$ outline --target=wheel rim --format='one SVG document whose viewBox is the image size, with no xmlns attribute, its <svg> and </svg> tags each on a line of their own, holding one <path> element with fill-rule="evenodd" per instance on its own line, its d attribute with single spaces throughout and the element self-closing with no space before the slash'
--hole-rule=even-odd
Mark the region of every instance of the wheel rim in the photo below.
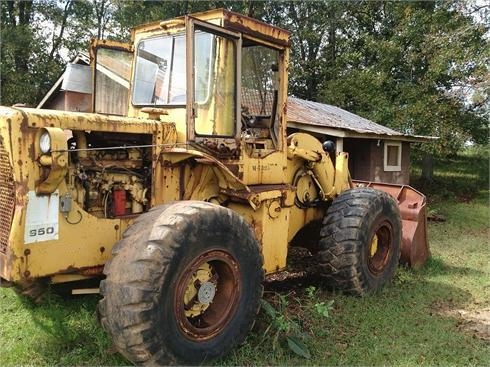
<svg viewBox="0 0 490 367">
<path fill-rule="evenodd" d="M 235 312 L 241 289 L 238 264 L 230 254 L 220 249 L 206 252 L 194 259 L 178 277 L 175 297 L 174 309 L 179 327 L 186 336 L 193 340 L 204 340 L 212 337 L 219 333 L 232 318 Z"/>
<path fill-rule="evenodd" d="M 374 228 L 376 228 L 371 237 L 367 250 L 368 268 L 371 273 L 375 275 L 381 274 L 386 269 L 386 265 L 390 263 L 390 257 L 393 250 L 393 230 L 391 225 L 388 221 L 384 221 Z"/>
</svg>

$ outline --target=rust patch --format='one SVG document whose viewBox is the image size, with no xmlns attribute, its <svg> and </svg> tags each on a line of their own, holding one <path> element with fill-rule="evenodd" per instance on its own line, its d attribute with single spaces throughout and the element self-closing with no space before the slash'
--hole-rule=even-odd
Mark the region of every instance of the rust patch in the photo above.
<svg viewBox="0 0 490 367">
<path fill-rule="evenodd" d="M 103 271 L 104 265 L 95 266 L 91 267 L 78 268 L 71 265 L 64 270 L 60 270 L 57 274 L 77 274 L 85 276 L 92 276 L 101 275 Z"/>
<path fill-rule="evenodd" d="M 13 174 L 13 170 L 10 164 L 8 153 L 5 148 L 2 139 L 0 142 L 0 179 L 2 183 L 0 190 L 0 252 L 1 253 L 5 254 L 7 250 L 9 239 L 11 224 L 12 223 L 15 206 L 16 197 L 15 192 L 15 184 Z"/>
<path fill-rule="evenodd" d="M 220 189 L 220 193 L 221 193 L 228 196 L 244 200 L 248 200 L 252 195 L 253 194 L 245 190 L 240 190 L 224 189 Z"/>
<path fill-rule="evenodd" d="M 256 237 L 261 245 L 262 246 L 262 226 L 262 221 L 260 221 L 252 220 L 252 222 L 250 224 L 254 231 L 254 233 Z"/>
<path fill-rule="evenodd" d="M 179 166 L 179 200 L 182 200 L 184 195 L 185 189 L 185 168 L 186 166 L 187 165 L 183 164 Z"/>
<path fill-rule="evenodd" d="M 250 18 L 240 14 L 228 12 L 224 11 L 225 26 L 235 31 L 244 33 L 259 39 L 263 39 L 272 43 L 288 47 L 291 45 L 289 38 L 289 31 L 265 23 L 252 18 Z M 246 26 L 245 24 L 253 25 L 256 29 Z"/>
<path fill-rule="evenodd" d="M 86 276 L 91 276 L 100 275 L 104 272 L 103 271 L 104 266 L 94 266 L 96 267 L 91 267 L 80 270 L 79 274 Z"/>
<path fill-rule="evenodd" d="M 237 164 L 226 164 L 225 162 L 225 166 L 236 176 L 239 176 L 239 165 Z"/>
</svg>

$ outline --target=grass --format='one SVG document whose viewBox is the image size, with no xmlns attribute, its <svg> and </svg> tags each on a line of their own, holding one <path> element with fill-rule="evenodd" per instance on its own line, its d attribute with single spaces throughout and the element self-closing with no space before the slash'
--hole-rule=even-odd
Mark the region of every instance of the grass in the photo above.
<svg viewBox="0 0 490 367">
<path fill-rule="evenodd" d="M 277 286 L 268 286 L 265 299 L 281 311 L 282 319 L 299 325 L 311 355 L 308 360 L 291 352 L 283 337 L 275 342 L 270 320 L 264 311 L 259 314 L 256 325 L 244 344 L 225 358 L 214 362 L 218 365 L 347 365 L 445 366 L 488 365 L 490 358 L 490 342 L 481 340 L 471 328 L 480 322 L 460 316 L 490 312 L 490 265 L 489 261 L 490 223 L 488 180 L 488 157 L 478 158 L 471 154 L 436 163 L 435 181 L 425 187 L 428 191 L 430 210 L 445 216 L 446 222 L 429 222 L 428 232 L 432 256 L 425 266 L 418 270 L 399 268 L 393 284 L 376 294 L 358 298 L 325 291 L 317 281 L 308 279 Z M 18 297 L 12 289 L 0 289 L 0 365 L 128 365 L 126 361 L 114 351 L 109 340 L 97 324 L 95 312 L 98 296 L 87 296 L 65 299 L 51 293 L 45 304 L 38 306 L 23 298 Z M 333 299 L 333 307 L 323 314 L 319 304 L 327 305 Z"/>
<path fill-rule="evenodd" d="M 5 366 L 32 365 L 106 365 L 127 364 L 123 358 L 111 351 L 111 343 L 98 325 L 96 319 L 95 311 L 98 297 L 90 296 L 64 299 L 54 294 L 50 293 L 44 304 L 38 305 L 23 297 L 19 297 L 12 289 L 0 289 L 0 343 L 1 347 L 0 360 L 0 365 Z"/>
</svg>

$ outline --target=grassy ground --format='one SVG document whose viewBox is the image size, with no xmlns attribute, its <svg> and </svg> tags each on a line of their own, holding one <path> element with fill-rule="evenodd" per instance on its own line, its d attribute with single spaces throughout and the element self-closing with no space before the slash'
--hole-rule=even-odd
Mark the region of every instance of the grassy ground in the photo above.
<svg viewBox="0 0 490 367">
<path fill-rule="evenodd" d="M 432 256 L 429 262 L 420 270 L 400 268 L 393 285 L 374 295 L 357 298 L 332 293 L 322 289 L 316 281 L 307 279 L 286 284 L 268 286 L 265 298 L 278 312 L 275 318 L 261 311 L 254 329 L 243 346 L 237 349 L 224 359 L 214 362 L 220 365 L 417 365 L 433 366 L 488 365 L 490 360 L 490 269 L 489 258 L 490 230 L 488 178 L 488 157 L 461 156 L 435 164 L 435 182 L 423 186 L 429 194 L 430 211 L 445 218 L 446 222 L 429 222 L 429 238 Z M 67 299 L 51 294 L 44 305 L 38 306 L 23 298 L 19 298 L 12 289 L 0 289 L 0 365 L 126 365 L 126 361 L 113 350 L 110 342 L 97 325 L 95 309 L 99 297 L 87 296 Z M 286 334 L 299 334 L 311 353 L 309 360 L 294 354 L 287 345 Z"/>
</svg>

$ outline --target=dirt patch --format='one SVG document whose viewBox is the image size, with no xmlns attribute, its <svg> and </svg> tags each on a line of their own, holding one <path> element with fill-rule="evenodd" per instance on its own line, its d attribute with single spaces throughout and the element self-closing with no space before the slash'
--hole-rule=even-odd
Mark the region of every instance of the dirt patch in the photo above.
<svg viewBox="0 0 490 367">
<path fill-rule="evenodd" d="M 460 319 L 460 323 L 458 325 L 458 329 L 473 334 L 477 338 L 484 340 L 488 343 L 490 343 L 490 307 L 485 309 L 471 311 L 463 310 L 455 310 L 455 313 L 457 313 Z"/>
<path fill-rule="evenodd" d="M 441 315 L 454 317 L 458 319 L 457 328 L 463 332 L 468 333 L 479 339 L 483 340 L 490 344 L 490 307 L 486 307 L 472 310 L 458 309 L 451 301 L 443 302 L 435 302 L 433 306 L 437 313 Z"/>
</svg>

